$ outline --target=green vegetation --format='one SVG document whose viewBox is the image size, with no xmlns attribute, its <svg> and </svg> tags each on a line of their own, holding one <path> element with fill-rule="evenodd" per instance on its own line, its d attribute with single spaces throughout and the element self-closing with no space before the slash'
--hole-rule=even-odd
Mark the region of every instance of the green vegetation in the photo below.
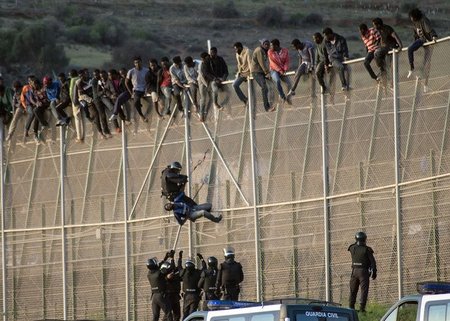
<svg viewBox="0 0 450 321">
<path fill-rule="evenodd" d="M 239 41 L 251 48 L 257 47 L 260 38 L 279 38 L 283 46 L 288 46 L 293 38 L 310 39 L 312 34 L 328 26 L 347 38 L 351 58 L 364 56 L 364 48 L 359 38 L 357 26 L 362 22 L 369 24 L 372 18 L 379 16 L 395 28 L 406 46 L 412 39 L 411 27 L 407 17 L 408 10 L 415 6 L 414 0 L 401 0 L 397 2 L 382 0 L 371 2 L 314 0 L 281 0 L 276 2 L 265 0 L 211 0 L 206 6 L 203 1 L 195 0 L 180 1 L 174 0 L 161 1 L 149 0 L 73 0 L 65 5 L 59 5 L 53 0 L 39 0 L 30 5 L 15 7 L 14 3 L 0 4 L 0 58 L 9 74 L 26 70 L 40 71 L 50 67 L 60 70 L 75 66 L 99 67 L 118 66 L 129 66 L 131 57 L 139 53 L 144 59 L 178 55 L 198 57 L 205 49 L 208 38 L 233 69 L 235 61 L 232 43 Z M 446 0 L 432 0 L 420 4 L 422 10 L 429 16 L 439 35 L 447 36 L 450 25 L 450 2 Z"/>
<path fill-rule="evenodd" d="M 84 45 L 71 45 L 64 48 L 65 53 L 69 60 L 69 65 L 77 67 L 96 68 L 103 65 L 107 62 L 111 61 L 112 57 L 111 53 L 109 52 L 102 51 L 92 47 Z"/>
<path fill-rule="evenodd" d="M 362 321 L 379 321 L 385 313 L 386 313 L 390 306 L 388 305 L 382 305 L 374 303 L 369 303 L 366 308 L 367 312 L 363 313 L 358 313 L 359 320 Z"/>
</svg>

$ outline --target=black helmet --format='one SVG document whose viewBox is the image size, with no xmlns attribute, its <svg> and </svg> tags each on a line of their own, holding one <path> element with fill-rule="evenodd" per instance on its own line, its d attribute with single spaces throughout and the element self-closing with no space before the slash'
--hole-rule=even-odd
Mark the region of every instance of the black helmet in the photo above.
<svg viewBox="0 0 450 321">
<path fill-rule="evenodd" d="M 366 233 L 365 233 L 361 231 L 355 234 L 355 239 L 358 244 L 362 244 L 366 242 L 367 237 Z"/>
<path fill-rule="evenodd" d="M 223 249 L 224 253 L 224 257 L 227 258 L 234 258 L 235 254 L 234 248 L 230 246 L 227 247 Z"/>
<path fill-rule="evenodd" d="M 155 257 L 148 259 L 146 264 L 148 269 L 153 270 L 158 268 L 158 262 L 156 257 Z"/>
<path fill-rule="evenodd" d="M 164 274 L 169 274 L 171 271 L 171 264 L 169 262 L 165 261 L 166 262 L 163 262 L 160 268 L 161 273 Z"/>
<path fill-rule="evenodd" d="M 170 169 L 175 169 L 181 171 L 182 167 L 182 165 L 177 161 L 173 161 L 175 162 L 172 162 L 169 166 Z"/>
<path fill-rule="evenodd" d="M 217 258 L 213 256 L 209 256 L 211 257 L 208 257 L 207 262 L 209 267 L 213 268 L 217 268 L 218 262 Z"/>
<path fill-rule="evenodd" d="M 187 258 L 185 262 L 185 268 L 188 269 L 194 269 L 195 267 L 195 265 L 192 259 L 191 258 Z"/>
</svg>

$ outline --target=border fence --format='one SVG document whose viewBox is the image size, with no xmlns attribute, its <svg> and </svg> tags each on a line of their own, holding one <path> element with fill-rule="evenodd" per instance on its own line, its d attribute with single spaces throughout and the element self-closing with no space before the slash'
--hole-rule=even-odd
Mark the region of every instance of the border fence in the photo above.
<svg viewBox="0 0 450 321">
<path fill-rule="evenodd" d="M 375 249 L 379 278 L 371 283 L 369 300 L 389 304 L 404 294 L 413 292 L 417 281 L 447 279 L 449 271 L 450 215 L 450 157 L 448 144 L 450 100 L 450 40 L 449 36 L 432 45 L 428 85 L 424 88 L 426 74 L 421 68 L 423 48 L 415 53 L 417 77 L 407 79 L 407 52 L 393 53 L 389 79 L 384 87 L 370 79 L 361 59 L 348 62 L 352 90 L 345 94 L 332 88 L 330 94 L 322 95 L 312 75 L 302 78 L 291 106 L 279 103 L 274 86 L 270 84 L 271 102 L 279 105 L 275 112 L 264 112 L 259 86 L 252 80 L 244 83 L 250 102 L 248 108 L 238 100 L 229 82 L 222 88 L 220 99 L 224 108 L 219 111 L 211 107 L 205 123 L 199 122 L 193 110 L 186 118 L 174 108 L 170 117 L 160 118 L 148 107 L 149 123 L 142 123 L 137 116 L 122 134 L 102 141 L 93 130 L 88 130 L 84 145 L 76 142 L 72 127 L 51 130 L 44 144 L 20 143 L 22 137 L 16 135 L 9 145 L 3 144 L 0 170 L 2 224 L 1 231 L 3 320 L 84 319 L 151 320 L 150 290 L 145 263 L 148 257 L 162 257 L 173 245 L 179 227 L 173 217 L 163 209 L 164 200 L 160 196 L 160 173 L 167 164 L 179 159 L 190 178 L 187 192 L 201 202 L 212 202 L 214 210 L 225 217 L 219 225 L 203 219 L 183 226 L 177 250 L 222 258 L 222 247 L 232 245 L 246 273 L 240 297 L 246 300 L 297 297 L 324 299 L 347 304 L 351 263 L 347 249 L 357 231 L 362 230 L 368 234 L 368 244 Z"/>
</svg>

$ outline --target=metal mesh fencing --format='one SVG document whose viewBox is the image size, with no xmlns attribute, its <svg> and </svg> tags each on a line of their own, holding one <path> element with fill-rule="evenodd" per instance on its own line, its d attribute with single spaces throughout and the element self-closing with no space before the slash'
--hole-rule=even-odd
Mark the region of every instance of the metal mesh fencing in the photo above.
<svg viewBox="0 0 450 321">
<path fill-rule="evenodd" d="M 252 98 L 250 106 L 245 106 L 236 96 L 230 82 L 223 86 L 219 94 L 220 111 L 214 109 L 210 100 L 208 117 L 204 123 L 199 122 L 193 107 L 187 120 L 180 111 L 161 120 L 145 102 L 150 121 L 144 124 L 133 114 L 134 123 L 112 139 L 101 140 L 87 122 L 85 144 L 77 144 L 72 126 L 60 136 L 54 127 L 49 133 L 45 144 L 24 143 L 18 132 L 9 146 L 3 149 L 3 248 L 4 311 L 8 320 L 58 319 L 104 319 L 151 320 L 150 289 L 147 278 L 146 259 L 155 256 L 160 259 L 173 247 L 178 229 L 172 214 L 164 211 L 160 188 L 160 172 L 173 161 L 178 159 L 190 176 L 188 192 L 197 202 L 212 202 L 214 213 L 221 213 L 225 219 L 218 225 L 203 219 L 182 227 L 177 248 L 194 257 L 196 253 L 221 258 L 223 246 L 232 245 L 246 273 L 240 297 L 246 300 L 269 299 L 279 297 L 304 297 L 333 300 L 347 305 L 350 258 L 347 250 L 357 230 L 364 230 L 377 259 L 379 276 L 371 285 L 369 299 L 381 303 L 393 302 L 400 293 L 412 293 L 416 281 L 447 278 L 448 205 L 450 181 L 447 139 L 450 93 L 449 65 L 446 61 L 450 43 L 445 39 L 430 46 L 424 63 L 425 49 L 416 50 L 416 75 L 406 78 L 408 64 L 405 50 L 398 55 L 398 97 L 394 96 L 391 62 L 386 81 L 379 84 L 370 78 L 361 59 L 348 63 L 351 91 L 342 93 L 338 75 L 326 74 L 330 92 L 322 96 L 312 73 L 302 78 L 290 105 L 280 100 L 272 81 L 268 81 L 270 104 L 279 107 L 273 112 L 264 112 L 260 87 L 252 80 L 242 84 L 242 90 Z M 66 169 L 61 180 L 61 156 Z M 396 142 L 399 150 L 398 159 L 395 153 Z M 398 101 L 398 114 L 393 108 Z"/>
</svg>

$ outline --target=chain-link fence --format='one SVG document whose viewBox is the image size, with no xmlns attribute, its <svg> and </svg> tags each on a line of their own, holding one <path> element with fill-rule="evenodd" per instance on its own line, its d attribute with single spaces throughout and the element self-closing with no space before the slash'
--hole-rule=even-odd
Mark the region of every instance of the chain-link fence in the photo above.
<svg viewBox="0 0 450 321">
<path fill-rule="evenodd" d="M 149 124 L 136 121 L 121 134 L 101 141 L 88 123 L 85 144 L 75 143 L 74 128 L 49 132 L 46 144 L 23 143 L 19 133 L 3 148 L 2 181 L 2 295 L 5 320 L 29 320 L 45 318 L 151 320 L 150 290 L 145 263 L 150 256 L 161 258 L 174 244 L 179 224 L 163 208 L 164 201 L 160 196 L 160 174 L 165 165 L 179 159 L 190 176 L 190 195 L 200 202 L 212 202 L 214 210 L 225 217 L 219 225 L 203 219 L 182 228 L 177 250 L 221 258 L 224 245 L 233 245 L 246 273 L 240 298 L 250 300 L 283 297 L 305 297 L 331 300 L 347 304 L 350 258 L 347 249 L 356 231 L 363 230 L 368 234 L 368 244 L 374 248 L 380 276 L 371 285 L 369 300 L 389 304 L 401 294 L 413 292 L 415 282 L 430 279 L 445 280 L 448 272 L 448 247 L 450 170 L 447 141 L 450 94 L 449 39 L 443 39 L 433 47 L 429 67 L 421 67 L 424 49 L 416 51 L 417 77 L 406 79 L 408 62 L 405 51 L 398 54 L 398 83 L 394 84 L 391 77 L 379 84 L 370 78 L 361 59 L 348 64 L 352 90 L 341 93 L 338 76 L 332 77 L 329 94 L 323 95 L 311 74 L 302 78 L 290 105 L 280 102 L 274 84 L 269 80 L 270 103 L 279 107 L 273 112 L 264 112 L 260 87 L 252 79 L 242 85 L 243 92 L 251 95 L 250 109 L 238 100 L 230 83 L 223 87 L 219 99 L 224 108 L 220 112 L 211 107 L 205 123 L 198 122 L 194 109 L 186 120 L 180 112 L 162 120 L 149 108 Z"/>
</svg>

